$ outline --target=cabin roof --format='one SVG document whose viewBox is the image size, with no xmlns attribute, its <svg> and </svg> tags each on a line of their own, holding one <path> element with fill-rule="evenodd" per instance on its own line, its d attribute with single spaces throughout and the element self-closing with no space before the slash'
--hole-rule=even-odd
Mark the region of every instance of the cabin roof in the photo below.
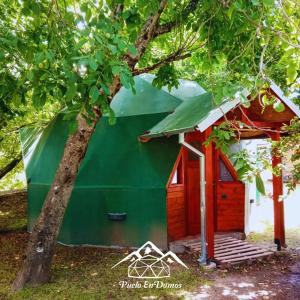
<svg viewBox="0 0 300 300">
<path fill-rule="evenodd" d="M 182 132 L 188 132 L 196 130 L 203 132 L 230 111 L 232 111 L 243 102 L 240 96 L 232 100 L 224 101 L 219 105 L 215 105 L 211 93 L 205 93 L 198 96 L 189 98 L 187 102 L 186 100 L 176 107 L 175 111 L 167 116 L 141 136 L 143 138 L 148 138 L 173 135 Z M 285 97 L 281 89 L 272 81 L 270 81 L 270 89 L 277 99 L 282 102 L 290 113 L 280 113 L 271 108 L 271 114 L 279 114 L 274 116 L 276 120 L 283 116 L 284 121 L 288 121 L 294 115 L 300 118 L 300 110 L 289 98 Z M 262 114 L 262 107 L 256 103 L 252 108 L 258 116 L 261 115 L 267 119 L 263 121 L 275 122 L 271 117 L 270 119 L 270 114 Z M 246 96 L 248 95 L 247 90 L 242 92 Z M 266 110 L 270 113 L 270 108 Z"/>
</svg>

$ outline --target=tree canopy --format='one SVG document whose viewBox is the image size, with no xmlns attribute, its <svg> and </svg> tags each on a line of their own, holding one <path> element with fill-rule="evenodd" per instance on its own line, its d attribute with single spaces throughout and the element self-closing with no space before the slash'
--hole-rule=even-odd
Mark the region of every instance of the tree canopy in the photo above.
<svg viewBox="0 0 300 300">
<path fill-rule="evenodd" d="M 299 88 L 298 74 L 300 66 L 300 45 L 299 41 L 300 3 L 296 1 L 274 1 L 270 0 L 258 1 L 205 1 L 193 0 L 169 1 L 163 11 L 152 39 L 145 49 L 137 49 L 137 38 L 149 18 L 156 13 L 160 6 L 161 1 L 129 0 L 99 1 L 45 0 L 11 1 L 3 0 L 0 5 L 0 113 L 0 124 L 3 129 L 0 141 L 3 155 L 0 164 L 4 168 L 20 154 L 17 139 L 17 129 L 27 124 L 48 118 L 64 107 L 65 118 L 70 120 L 70 132 L 74 132 L 77 126 L 76 117 L 80 112 L 88 122 L 93 122 L 96 111 L 110 115 L 111 124 L 115 122 L 114 114 L 109 105 L 111 100 L 110 89 L 113 79 L 117 76 L 124 87 L 134 89 L 133 76 L 145 72 L 153 72 L 157 75 L 153 83 L 158 87 L 166 85 L 170 88 L 177 85 L 180 77 L 196 80 L 205 88 L 213 93 L 216 102 L 232 97 L 239 91 L 246 88 L 254 94 L 260 91 L 269 77 L 281 84 L 287 93 Z M 132 69 L 132 60 L 138 57 L 138 62 Z"/>
</svg>

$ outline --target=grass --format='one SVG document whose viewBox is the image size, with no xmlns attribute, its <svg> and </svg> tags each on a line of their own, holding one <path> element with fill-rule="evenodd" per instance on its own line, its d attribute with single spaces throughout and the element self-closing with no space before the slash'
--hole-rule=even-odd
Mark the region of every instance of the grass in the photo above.
<svg viewBox="0 0 300 300">
<path fill-rule="evenodd" d="M 110 250 L 98 248 L 86 247 L 69 247 L 58 245 L 56 249 L 55 255 L 52 267 L 52 275 L 51 282 L 39 287 L 28 287 L 15 293 L 11 292 L 11 284 L 15 277 L 21 265 L 26 246 L 28 235 L 24 229 L 26 206 L 24 203 L 16 203 L 12 202 L 1 205 L 2 213 L 0 218 L 0 299 L 28 299 L 32 300 L 63 299 L 76 299 L 80 300 L 93 299 L 180 299 L 179 292 L 183 290 L 193 290 L 200 285 L 208 283 L 207 277 L 199 267 L 196 262 L 196 257 L 188 254 L 180 257 L 189 267 L 188 271 L 182 267 L 173 267 L 171 270 L 171 278 L 160 279 L 161 282 L 173 284 L 178 283 L 182 285 L 182 289 L 166 288 L 121 288 L 120 281 L 126 281 L 132 283 L 139 281 L 143 286 L 144 280 L 135 280 L 127 277 L 127 265 L 125 264 L 113 269 L 110 268 L 129 253 L 128 250 Z M 155 280 L 149 278 L 148 282 L 154 282 Z"/>
<path fill-rule="evenodd" d="M 260 233 L 256 232 L 253 232 L 248 235 L 247 239 L 252 242 L 262 244 L 272 244 L 273 246 L 274 234 L 274 227 L 271 223 L 266 223 L 264 232 Z M 300 227 L 296 228 L 289 228 L 285 229 L 286 240 L 286 244 L 287 244 L 289 248 L 296 248 L 300 247 Z"/>
<path fill-rule="evenodd" d="M 25 230 L 27 222 L 26 217 L 26 211 L 27 207 L 25 199 L 21 200 L 15 197 L 12 198 L 4 199 L 0 202 L 0 234 L 3 232 L 22 230 Z"/>
<path fill-rule="evenodd" d="M 0 299 L 99 299 L 140 299 L 143 297 L 155 296 L 160 299 L 176 299 L 180 298 L 174 294 L 177 290 L 170 288 L 154 288 L 150 289 L 142 288 L 136 289 L 130 288 L 121 288 L 119 282 L 122 281 L 128 281 L 132 283 L 139 281 L 142 285 L 144 280 L 136 280 L 127 278 L 127 266 L 123 265 L 112 270 L 111 267 L 124 257 L 128 253 L 124 250 L 108 250 L 96 248 L 77 247 L 71 248 L 63 246 L 58 246 L 56 252 L 53 265 L 52 276 L 51 282 L 42 286 L 34 288 L 26 288 L 16 293 L 12 292 L 10 286 L 20 266 L 28 235 L 19 231 L 18 233 L 8 233 L 1 237 L 0 281 Z M 199 267 L 195 264 L 195 258 L 189 256 L 185 256 L 181 258 L 191 267 L 187 270 L 180 267 L 171 269 L 171 277 L 167 279 L 160 279 L 165 283 L 178 283 L 182 284 L 182 289 L 187 290 L 191 290 L 203 283 L 206 283 L 202 272 Z M 156 280 L 149 279 L 149 283 Z"/>
<path fill-rule="evenodd" d="M 276 270 L 278 265 L 285 267 L 290 264 L 290 257 L 285 255 L 284 257 L 275 257 L 272 261 L 258 262 L 252 266 L 242 265 L 232 269 L 227 272 L 217 271 L 210 274 L 199 268 L 194 255 L 181 255 L 180 258 L 189 266 L 188 270 L 181 267 L 172 267 L 171 272 L 171 278 L 161 279 L 162 282 L 171 284 L 178 283 L 182 285 L 182 289 L 166 288 L 121 288 L 120 281 L 134 283 L 138 281 L 143 285 L 144 280 L 136 280 L 127 278 L 127 265 L 121 265 L 117 268 L 110 268 L 128 254 L 130 250 L 112 250 L 98 248 L 57 246 L 52 267 L 52 277 L 50 282 L 39 287 L 28 287 L 15 293 L 11 292 L 11 284 L 20 268 L 28 239 L 28 234 L 24 229 L 24 224 L 26 220 L 26 204 L 13 202 L 1 203 L 0 226 L 0 300 L 5 299 L 55 300 L 68 299 L 77 300 L 104 299 L 181 299 L 180 292 L 185 291 L 192 292 L 198 290 L 201 285 L 211 285 L 217 276 L 221 278 L 226 277 L 235 272 L 241 273 L 241 269 L 248 273 L 252 270 L 261 270 L 261 272 L 269 272 L 273 265 Z M 252 233 L 249 238 L 253 243 L 273 243 L 273 229 L 270 225 L 264 233 Z M 299 229 L 287 230 L 287 242 L 289 246 L 299 246 Z M 152 284 L 155 280 L 148 279 Z"/>
</svg>

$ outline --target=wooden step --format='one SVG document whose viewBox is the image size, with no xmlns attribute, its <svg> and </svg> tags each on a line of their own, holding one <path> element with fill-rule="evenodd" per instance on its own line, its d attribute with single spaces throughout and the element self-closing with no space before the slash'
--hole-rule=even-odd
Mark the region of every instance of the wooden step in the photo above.
<svg viewBox="0 0 300 300">
<path fill-rule="evenodd" d="M 261 258 L 266 256 L 270 256 L 274 254 L 274 252 L 269 252 L 271 251 L 267 252 L 266 252 L 259 254 L 248 256 L 246 256 L 238 258 L 226 259 L 221 261 L 221 263 L 227 263 L 242 262 L 253 259 Z"/>
<path fill-rule="evenodd" d="M 240 252 L 244 250 L 245 248 L 245 250 L 254 249 L 252 250 L 258 249 L 258 248 L 248 244 L 246 244 L 233 248 L 228 248 L 217 250 L 215 250 L 215 255 L 222 253 L 228 253 L 235 252 L 239 251 Z"/>
<path fill-rule="evenodd" d="M 244 262 L 251 260 L 259 259 L 263 257 L 270 256 L 275 253 L 268 249 L 261 248 L 246 241 L 242 240 L 229 236 L 219 236 L 215 238 L 215 260 L 220 267 Z M 200 237 L 191 236 L 189 239 L 182 240 L 181 244 L 186 247 L 191 251 L 196 252 L 201 252 L 201 242 Z"/>
<path fill-rule="evenodd" d="M 245 257 L 249 257 L 253 255 L 265 253 L 266 251 L 263 249 L 253 249 L 249 251 L 244 253 L 236 252 L 237 253 L 224 254 L 220 254 L 217 256 L 215 256 L 216 259 L 221 261 L 233 258 Z"/>
</svg>

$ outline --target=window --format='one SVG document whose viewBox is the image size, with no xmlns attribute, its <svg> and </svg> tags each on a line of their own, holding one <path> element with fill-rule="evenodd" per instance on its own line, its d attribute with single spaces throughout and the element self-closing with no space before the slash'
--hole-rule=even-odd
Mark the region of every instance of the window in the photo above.
<svg viewBox="0 0 300 300">
<path fill-rule="evenodd" d="M 174 173 L 171 184 L 183 184 L 183 169 L 182 160 L 181 158 L 178 164 L 177 168 Z"/>
<path fill-rule="evenodd" d="M 220 180 L 223 181 L 231 182 L 235 180 L 234 179 L 233 177 L 226 166 L 222 159 L 219 159 L 219 164 L 220 176 Z"/>
</svg>

